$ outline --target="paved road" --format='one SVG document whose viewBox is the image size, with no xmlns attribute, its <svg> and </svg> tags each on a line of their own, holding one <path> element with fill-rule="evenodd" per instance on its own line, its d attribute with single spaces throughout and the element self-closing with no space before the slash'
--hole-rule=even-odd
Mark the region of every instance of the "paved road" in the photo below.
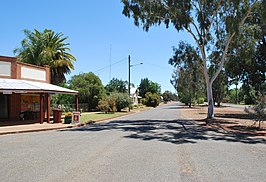
<svg viewBox="0 0 266 182">
<path fill-rule="evenodd" d="M 54 131 L 34 133 L 0 136 L 0 157 L 0 181 L 93 181 L 123 182 L 134 181 L 168 182 L 175 181 L 237 181 L 266 181 L 266 140 L 261 138 L 253 138 L 247 135 L 237 135 L 219 130 L 205 128 L 197 123 L 180 119 L 180 108 L 175 102 L 149 111 L 127 116 L 116 120 L 90 125 L 85 127 L 60 131 Z"/>
</svg>

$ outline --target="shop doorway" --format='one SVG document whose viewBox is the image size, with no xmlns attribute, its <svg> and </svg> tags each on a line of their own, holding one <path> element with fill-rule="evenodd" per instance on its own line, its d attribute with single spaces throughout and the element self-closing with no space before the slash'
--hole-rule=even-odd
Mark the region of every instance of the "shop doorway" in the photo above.
<svg viewBox="0 0 266 182">
<path fill-rule="evenodd" d="M 0 119 L 7 119 L 8 117 L 8 95 L 0 94 Z"/>
</svg>

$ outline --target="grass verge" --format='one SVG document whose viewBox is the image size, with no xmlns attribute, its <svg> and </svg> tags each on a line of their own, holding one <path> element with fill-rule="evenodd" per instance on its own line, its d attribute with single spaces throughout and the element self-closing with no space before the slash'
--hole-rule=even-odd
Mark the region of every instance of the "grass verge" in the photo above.
<svg viewBox="0 0 266 182">
<path fill-rule="evenodd" d="M 126 112 L 120 112 L 110 113 L 106 114 L 101 112 L 89 113 L 90 112 L 85 112 L 81 114 L 80 121 L 81 124 L 85 124 L 91 122 L 95 122 L 100 121 L 105 119 L 109 119 L 125 115 L 126 114 L 128 113 Z"/>
</svg>

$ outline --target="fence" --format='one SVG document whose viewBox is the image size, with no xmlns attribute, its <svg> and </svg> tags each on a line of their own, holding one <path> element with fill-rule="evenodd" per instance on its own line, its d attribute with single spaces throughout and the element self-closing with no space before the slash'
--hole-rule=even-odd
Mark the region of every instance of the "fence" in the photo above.
<svg viewBox="0 0 266 182">
<path fill-rule="evenodd" d="M 51 104 L 51 112 L 52 114 L 52 110 L 58 108 L 62 110 L 64 112 L 71 112 L 75 111 L 75 104 Z M 83 112 L 87 112 L 89 111 L 88 106 L 88 104 L 86 103 L 79 103 L 78 106 L 78 111 Z"/>
</svg>

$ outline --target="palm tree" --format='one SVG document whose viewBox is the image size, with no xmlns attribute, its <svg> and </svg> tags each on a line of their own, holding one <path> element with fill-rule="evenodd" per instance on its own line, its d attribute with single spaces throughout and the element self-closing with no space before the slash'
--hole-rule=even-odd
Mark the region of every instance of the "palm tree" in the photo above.
<svg viewBox="0 0 266 182">
<path fill-rule="evenodd" d="M 26 37 L 21 43 L 21 48 L 14 49 L 14 54 L 17 54 L 17 57 L 20 61 L 40 66 L 49 65 L 51 70 L 51 83 L 58 84 L 66 80 L 65 75 L 70 73 L 74 68 L 73 62 L 77 59 L 69 53 L 70 52 L 69 43 L 64 43 L 68 37 L 64 37 L 63 33 L 55 33 L 54 31 L 45 29 L 43 32 L 39 32 L 39 31 L 35 29 L 34 32 L 28 30 L 24 30 Z"/>
</svg>

